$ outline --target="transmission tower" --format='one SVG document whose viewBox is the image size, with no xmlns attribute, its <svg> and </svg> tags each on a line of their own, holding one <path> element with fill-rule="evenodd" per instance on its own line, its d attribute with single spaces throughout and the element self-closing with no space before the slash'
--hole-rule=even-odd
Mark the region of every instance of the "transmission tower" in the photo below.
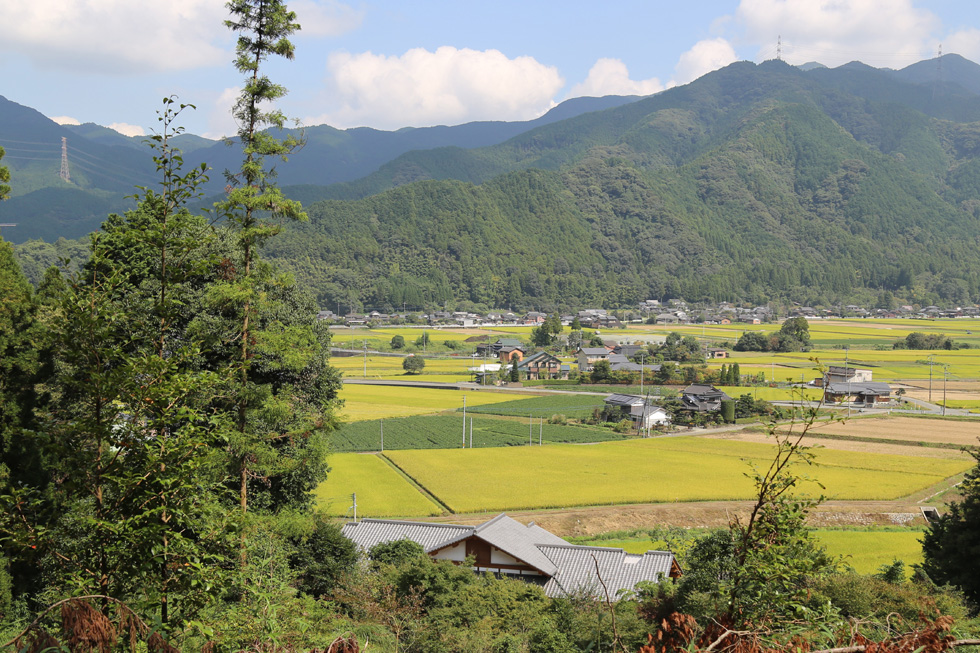
<svg viewBox="0 0 980 653">
<path fill-rule="evenodd" d="M 943 44 L 939 43 L 939 51 L 936 57 L 936 85 L 932 87 L 932 99 L 934 100 L 939 96 L 943 94 Z"/>
<path fill-rule="evenodd" d="M 70 182 L 70 175 L 67 154 L 67 138 L 62 136 L 62 148 L 61 161 L 60 178 L 66 182 Z"/>
<path fill-rule="evenodd" d="M 776 58 L 777 60 L 782 61 L 781 52 L 781 35 L 777 35 L 777 41 Z"/>
</svg>

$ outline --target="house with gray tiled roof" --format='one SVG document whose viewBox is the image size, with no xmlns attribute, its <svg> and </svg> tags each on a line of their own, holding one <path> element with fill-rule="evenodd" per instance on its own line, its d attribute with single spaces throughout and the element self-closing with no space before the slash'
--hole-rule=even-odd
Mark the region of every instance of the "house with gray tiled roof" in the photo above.
<svg viewBox="0 0 980 653">
<path fill-rule="evenodd" d="M 613 597 L 621 589 L 630 590 L 640 581 L 658 582 L 665 577 L 678 578 L 682 573 L 672 553 L 665 551 L 649 551 L 642 555 L 629 554 L 622 549 L 574 545 L 532 523 L 525 526 L 503 513 L 477 526 L 468 526 L 392 520 L 366 519 L 345 524 L 342 531 L 364 554 L 379 543 L 408 539 L 419 543 L 431 558 L 462 564 L 469 558 L 473 558 L 475 571 L 510 576 L 541 585 L 547 595 L 554 597 L 584 592 L 603 597 L 599 577 Z"/>
</svg>

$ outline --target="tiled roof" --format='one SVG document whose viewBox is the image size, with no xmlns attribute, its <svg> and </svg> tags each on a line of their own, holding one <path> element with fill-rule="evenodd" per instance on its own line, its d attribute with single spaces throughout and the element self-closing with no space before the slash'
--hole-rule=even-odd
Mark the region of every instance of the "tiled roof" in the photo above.
<svg viewBox="0 0 980 653">
<path fill-rule="evenodd" d="M 881 382 L 835 382 L 827 385 L 826 390 L 829 394 L 843 394 L 856 395 L 860 394 L 877 395 L 889 395 L 891 391 L 890 387 L 887 383 Z"/>
<path fill-rule="evenodd" d="M 615 405 L 623 406 L 642 405 L 644 402 L 644 398 L 640 396 L 621 394 L 611 394 L 604 399 L 604 403 Z"/>
<path fill-rule="evenodd" d="M 378 543 L 408 539 L 420 544 L 427 552 L 442 547 L 445 543 L 460 539 L 469 535 L 475 530 L 473 526 L 467 526 L 414 522 L 391 520 L 365 519 L 359 522 L 349 522 L 343 526 L 342 533 L 366 552 Z"/>
<path fill-rule="evenodd" d="M 629 554 L 620 549 L 571 545 L 561 538 L 534 524 L 524 525 L 503 513 L 478 526 L 467 526 L 388 520 L 369 519 L 344 525 L 342 532 L 365 552 L 378 543 L 408 539 L 419 543 L 429 553 L 475 536 L 538 570 L 548 578 L 543 587 L 549 597 L 585 591 L 600 597 L 603 593 L 596 574 L 596 561 L 602 579 L 613 599 L 620 589 L 631 589 L 642 580 L 657 582 L 661 576 L 670 576 L 674 556 L 669 552 L 652 551 L 642 555 Z"/>
<path fill-rule="evenodd" d="M 603 596 L 603 588 L 599 581 L 600 576 L 611 598 L 615 599 L 619 590 L 633 588 L 638 582 L 646 580 L 655 582 L 670 575 L 673 556 L 670 552 L 649 551 L 643 555 L 628 554 L 622 549 L 568 545 L 558 546 L 541 545 L 539 549 L 554 562 L 560 571 L 544 585 L 545 592 L 551 597 L 584 592 L 598 596 Z M 599 576 L 595 573 L 598 564 Z"/>
</svg>

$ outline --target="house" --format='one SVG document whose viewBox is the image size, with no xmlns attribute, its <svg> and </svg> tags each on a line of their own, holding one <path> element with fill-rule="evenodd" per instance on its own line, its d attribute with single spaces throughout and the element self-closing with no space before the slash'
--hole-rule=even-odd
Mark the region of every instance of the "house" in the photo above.
<svg viewBox="0 0 980 653">
<path fill-rule="evenodd" d="M 375 519 L 366 519 L 345 524 L 341 532 L 365 553 L 377 544 L 405 539 L 419 543 L 432 559 L 462 564 L 471 556 L 474 561 L 474 571 L 514 577 L 541 585 L 548 596 L 553 597 L 588 593 L 598 598 L 605 597 L 605 590 L 613 597 L 621 590 L 630 590 L 641 581 L 659 582 L 664 577 L 677 578 L 682 572 L 670 551 L 649 551 L 642 555 L 628 554 L 622 549 L 573 545 L 533 523 L 524 525 L 503 513 L 477 526 L 473 526 Z"/>
<path fill-rule="evenodd" d="M 654 405 L 647 399 L 641 396 L 620 394 L 612 394 L 603 399 L 608 413 L 619 415 L 621 419 L 630 418 L 634 427 L 639 430 L 647 429 L 660 425 L 670 425 L 670 416 L 664 408 Z"/>
<path fill-rule="evenodd" d="M 859 369 L 841 366 L 834 366 L 832 365 L 827 367 L 826 371 L 822 380 L 824 388 L 834 383 L 864 383 L 871 382 L 873 373 L 870 369 Z M 818 386 L 820 381 L 818 378 Z"/>
<path fill-rule="evenodd" d="M 878 403 L 890 401 L 890 387 L 887 383 L 879 382 L 835 382 L 827 385 L 824 391 L 824 401 L 828 403 L 840 402 L 847 403 L 859 403 L 872 406 Z"/>
<path fill-rule="evenodd" d="M 711 412 L 720 410 L 722 401 L 731 400 L 731 397 L 722 391 L 710 385 L 698 384 L 692 384 L 683 390 L 681 399 L 684 410 L 699 412 Z"/>
<path fill-rule="evenodd" d="M 579 349 L 578 354 L 578 367 L 580 372 L 592 371 L 594 363 L 600 360 L 609 360 L 610 352 L 606 347 L 584 347 Z"/>
<path fill-rule="evenodd" d="M 730 357 L 730 353 L 726 349 L 722 348 L 708 348 L 708 357 L 712 359 L 726 359 Z"/>
<path fill-rule="evenodd" d="M 529 380 L 557 379 L 564 380 L 568 379 L 570 370 L 570 366 L 566 364 L 562 364 L 559 358 L 545 352 L 539 352 L 529 356 L 521 361 L 518 366 L 518 370 Z"/>
<path fill-rule="evenodd" d="M 615 344 L 612 353 L 624 356 L 625 357 L 631 359 L 636 355 L 640 353 L 640 351 L 644 349 L 643 345 L 627 344 Z"/>
<path fill-rule="evenodd" d="M 499 358 L 502 363 L 509 363 L 515 356 L 519 360 L 523 359 L 526 350 L 519 340 L 511 338 L 499 338 L 495 343 L 482 343 L 476 346 L 476 354 L 479 356 L 490 356 Z"/>
</svg>

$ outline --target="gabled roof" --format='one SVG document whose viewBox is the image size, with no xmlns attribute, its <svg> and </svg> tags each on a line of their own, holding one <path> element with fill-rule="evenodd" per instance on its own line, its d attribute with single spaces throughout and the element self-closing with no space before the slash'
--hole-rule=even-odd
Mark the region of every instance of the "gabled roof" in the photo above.
<svg viewBox="0 0 980 653">
<path fill-rule="evenodd" d="M 587 356 L 608 356 L 610 353 L 608 349 L 604 347 L 584 347 L 579 350 L 579 353 L 585 354 Z"/>
</svg>

